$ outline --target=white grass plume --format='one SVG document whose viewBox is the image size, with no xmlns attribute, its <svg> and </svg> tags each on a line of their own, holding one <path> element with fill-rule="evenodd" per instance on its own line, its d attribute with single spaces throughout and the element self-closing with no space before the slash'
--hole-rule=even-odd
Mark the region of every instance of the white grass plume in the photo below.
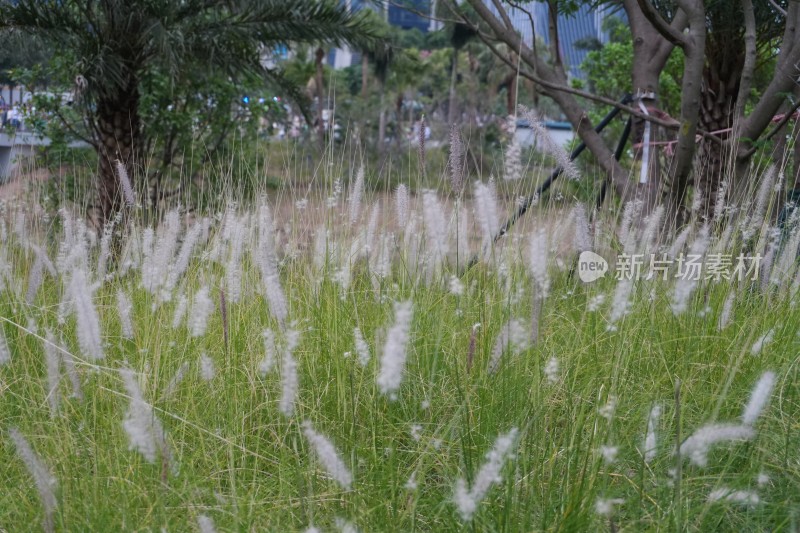
<svg viewBox="0 0 800 533">
<path fill-rule="evenodd" d="M 283 328 L 288 315 L 288 304 L 280 282 L 277 260 L 273 235 L 273 227 L 271 211 L 265 200 L 258 210 L 258 243 L 256 248 L 251 251 L 255 264 L 260 268 L 265 297 L 269 305 L 269 310 Z"/>
<path fill-rule="evenodd" d="M 214 362 L 208 355 L 204 353 L 200 358 L 200 375 L 203 380 L 207 382 L 211 381 L 215 378 L 216 374 L 216 370 Z"/>
<path fill-rule="evenodd" d="M 511 137 L 505 149 L 504 166 L 503 178 L 508 181 L 514 181 L 519 180 L 522 175 L 521 147 L 516 137 L 516 117 L 510 114 L 507 119 L 507 129 Z"/>
<path fill-rule="evenodd" d="M 611 311 L 609 317 L 609 325 L 608 329 L 612 330 L 616 329 L 615 324 L 623 317 L 629 313 L 631 305 L 631 301 L 635 290 L 635 281 L 631 278 L 622 277 L 617 283 L 613 297 L 611 307 Z"/>
<path fill-rule="evenodd" d="M 134 335 L 134 330 L 132 318 L 132 312 L 133 306 L 131 301 L 125 292 L 120 289 L 116 293 L 117 301 L 117 308 L 120 321 L 122 337 L 126 339 L 132 339 Z"/>
<path fill-rule="evenodd" d="M 176 258 L 174 262 L 171 266 L 164 286 L 165 292 L 170 293 L 176 287 L 181 276 L 186 272 L 195 247 L 200 239 L 204 229 L 204 223 L 196 222 L 186 233 Z"/>
<path fill-rule="evenodd" d="M 55 417 L 58 413 L 60 401 L 59 388 L 61 377 L 61 355 L 59 349 L 53 342 L 53 333 L 47 330 L 44 346 L 47 380 L 47 398 L 50 409 L 51 418 Z"/>
<path fill-rule="evenodd" d="M 211 292 L 207 286 L 202 286 L 195 294 L 191 310 L 191 314 L 189 318 L 189 323 L 191 336 L 196 338 L 205 335 L 209 318 L 213 311 L 214 305 L 209 293 Z"/>
<path fill-rule="evenodd" d="M 423 216 L 428 253 L 429 253 L 431 272 L 435 271 L 446 258 L 448 253 L 448 233 L 447 220 L 444 214 L 444 209 L 438 199 L 438 194 L 434 191 L 428 190 L 423 192 Z"/>
<path fill-rule="evenodd" d="M 450 131 L 450 142 L 448 162 L 448 168 L 450 172 L 450 180 L 451 188 L 457 197 L 462 191 L 464 184 L 464 146 L 459 129 L 458 124 L 452 124 Z"/>
<path fill-rule="evenodd" d="M 771 195 L 774 191 L 774 184 L 777 173 L 776 169 L 774 165 L 770 165 L 763 174 L 756 197 L 756 202 L 752 212 L 749 218 L 745 220 L 744 227 L 742 231 L 743 240 L 748 240 L 757 233 L 765 222 L 766 209 Z"/>
<path fill-rule="evenodd" d="M 116 221 L 116 217 L 115 219 L 105 224 L 100 242 L 100 252 L 98 256 L 96 272 L 96 279 L 102 283 L 106 275 L 108 259 L 110 258 L 110 250 Z M 117 214 L 121 217 L 121 212 Z"/>
<path fill-rule="evenodd" d="M 359 533 L 359 531 L 355 524 L 340 517 L 335 518 L 335 524 L 340 533 Z"/>
<path fill-rule="evenodd" d="M 641 236 L 639 249 L 645 254 L 649 254 L 656 249 L 659 237 L 659 233 L 663 227 L 662 221 L 665 211 L 664 205 L 658 205 L 645 220 L 645 226 Z"/>
<path fill-rule="evenodd" d="M 410 204 L 408 187 L 404 184 L 399 184 L 394 193 L 395 205 L 395 212 L 398 227 L 405 227 L 408 221 L 409 215 L 409 206 Z"/>
<path fill-rule="evenodd" d="M 468 490 L 466 481 L 462 478 L 457 479 L 454 496 L 454 500 L 463 521 L 470 521 L 477 510 L 480 503 L 487 495 L 492 485 L 501 481 L 501 471 L 504 464 L 512 455 L 517 444 L 518 428 L 512 428 L 509 432 L 501 435 L 496 439 L 492 449 L 486 455 L 486 461 L 481 467 L 474 479 L 472 485 Z"/>
<path fill-rule="evenodd" d="M 743 505 L 749 507 L 753 507 L 761 502 L 759 495 L 753 491 L 745 490 L 736 490 L 726 487 L 721 487 L 710 492 L 707 500 L 710 502 L 726 501 Z"/>
<path fill-rule="evenodd" d="M 544 301 L 548 297 L 550 289 L 550 280 L 548 272 L 548 257 L 549 247 L 547 234 L 542 228 L 532 234 L 530 240 L 528 267 L 535 282 L 538 289 L 537 297 Z"/>
<path fill-rule="evenodd" d="M 573 246 L 575 252 L 580 253 L 584 251 L 591 251 L 593 247 L 592 237 L 585 206 L 584 204 L 578 202 L 573 209 L 573 216 L 575 225 L 574 230 Z"/>
<path fill-rule="evenodd" d="M 795 270 L 798 251 L 800 244 L 800 221 L 797 220 L 800 215 L 800 209 L 794 208 L 790 217 L 785 226 L 793 228 L 788 239 L 782 244 L 782 248 L 769 277 L 769 281 L 773 284 L 784 287 L 788 285 L 791 280 Z"/>
<path fill-rule="evenodd" d="M 185 317 L 188 305 L 188 300 L 185 294 L 181 294 L 179 297 L 174 310 L 172 322 L 172 328 L 175 329 L 179 328 L 183 322 L 184 317 Z"/>
<path fill-rule="evenodd" d="M 314 451 L 315 455 L 327 473 L 345 490 L 351 490 L 353 480 L 352 475 L 342 459 L 333 443 L 325 436 L 315 431 L 310 421 L 304 421 L 302 426 L 304 435 Z"/>
<path fill-rule="evenodd" d="M 28 282 L 25 300 L 28 305 L 32 305 L 36 295 L 43 281 L 44 267 L 43 263 L 40 257 L 36 256 L 34 263 L 30 270 L 28 278 Z"/>
<path fill-rule="evenodd" d="M 772 371 L 765 371 L 752 390 L 750 398 L 743 411 L 742 418 L 742 424 L 749 426 L 753 426 L 768 403 L 776 380 L 776 374 Z"/>
<path fill-rule="evenodd" d="M 681 457 L 688 457 L 691 462 L 696 465 L 702 467 L 707 466 L 708 460 L 708 454 L 712 446 L 719 443 L 734 441 L 748 441 L 755 437 L 755 431 L 750 425 L 726 424 L 719 423 L 702 426 L 698 429 L 682 443 L 679 450 Z"/>
<path fill-rule="evenodd" d="M 377 384 L 381 393 L 394 399 L 402 381 L 407 357 L 407 347 L 413 314 L 413 305 L 411 301 L 394 303 L 394 323 L 388 331 L 380 363 L 380 368 L 377 378 Z"/>
<path fill-rule="evenodd" d="M 731 290 L 726 299 L 724 303 L 719 317 L 718 324 L 718 331 L 724 330 L 730 323 L 731 318 L 736 295 L 737 294 L 735 290 Z"/>
<path fill-rule="evenodd" d="M 77 335 L 80 348 L 90 360 L 99 360 L 104 358 L 104 352 L 101 334 L 101 327 L 99 317 L 92 301 L 92 292 L 87 282 L 85 272 L 81 269 L 75 269 L 69 283 L 69 293 L 76 312 L 77 322 Z"/>
<path fill-rule="evenodd" d="M 349 221 L 351 226 L 357 222 L 359 218 L 361 207 L 362 198 L 364 193 L 364 188 L 365 172 L 363 164 L 360 165 L 356 174 L 355 180 L 349 192 L 348 201 Z"/>
<path fill-rule="evenodd" d="M 358 327 L 354 327 L 354 341 L 359 363 L 362 367 L 366 367 L 370 360 L 371 356 L 369 346 L 366 342 L 361 331 Z"/>
<path fill-rule="evenodd" d="M 546 364 L 544 368 L 544 372 L 547 382 L 552 385 L 557 383 L 560 379 L 560 367 L 559 360 L 555 357 L 551 357 Z"/>
<path fill-rule="evenodd" d="M 131 207 L 135 205 L 135 196 L 130 177 L 124 164 L 120 159 L 115 162 L 117 174 L 121 189 L 123 198 L 127 207 Z"/>
<path fill-rule="evenodd" d="M 772 342 L 774 335 L 774 328 L 769 330 L 764 334 L 757 339 L 753 344 L 750 351 L 752 355 L 757 356 L 762 352 L 763 348 Z"/>
<path fill-rule="evenodd" d="M 713 218 L 719 221 L 725 211 L 727 195 L 728 191 L 728 180 L 724 179 L 720 184 L 718 188 L 715 203 L 713 214 Z"/>
<path fill-rule="evenodd" d="M 470 244 L 470 235 L 469 220 L 466 207 L 457 202 L 455 213 L 457 218 L 455 231 L 456 245 L 456 267 L 459 268 L 467 264 L 471 257 Z"/>
<path fill-rule="evenodd" d="M 213 519 L 207 515 L 203 514 L 199 514 L 197 518 L 198 527 L 201 533 L 216 533 L 215 525 Z"/>
<path fill-rule="evenodd" d="M 169 459 L 169 451 L 166 440 L 166 434 L 159 419 L 155 415 L 151 405 L 145 401 L 134 371 L 126 368 L 120 368 L 119 373 L 130 401 L 123 424 L 124 428 L 129 440 L 129 449 L 139 452 L 149 463 L 155 463 L 160 454 L 163 461 Z"/>
<path fill-rule="evenodd" d="M 173 258 L 181 228 L 180 216 L 177 210 L 172 210 L 166 214 L 164 221 L 154 236 L 151 229 L 145 230 L 143 245 L 143 253 L 144 257 L 141 266 L 142 284 L 145 289 L 154 294 L 168 281 L 168 270 Z"/>
<path fill-rule="evenodd" d="M 296 399 L 299 389 L 299 378 L 297 362 L 293 356 L 293 352 L 299 342 L 299 331 L 291 329 L 287 332 L 286 341 L 286 346 L 283 353 L 281 369 L 281 387 L 282 391 L 279 403 L 279 410 L 285 417 L 291 417 L 294 412 Z"/>
<path fill-rule="evenodd" d="M 55 528 L 54 517 L 57 505 L 55 490 L 57 485 L 57 481 L 41 458 L 35 452 L 28 441 L 17 428 L 13 427 L 8 430 L 9 438 L 13 441 L 18 456 L 25 465 L 35 484 L 44 509 L 44 521 L 43 525 L 46 532 L 53 532 Z"/>
<path fill-rule="evenodd" d="M 493 189 L 482 182 L 476 181 L 473 186 L 474 196 L 475 217 L 481 230 L 482 240 L 481 249 L 485 260 L 490 257 L 495 235 L 499 229 L 500 224 L 496 197 Z"/>
<path fill-rule="evenodd" d="M 623 247 L 624 252 L 630 254 L 634 251 L 636 240 L 636 230 L 634 222 L 641 211 L 643 205 L 640 200 L 631 200 L 624 205 L 619 231 L 619 239 Z"/>
<path fill-rule="evenodd" d="M 683 249 L 692 231 L 692 226 L 687 226 L 680 232 L 674 240 L 667 252 L 667 256 L 672 259 L 677 258 L 680 253 Z"/>
<path fill-rule="evenodd" d="M 265 355 L 259 365 L 259 371 L 262 377 L 266 376 L 275 366 L 277 359 L 277 352 L 275 336 L 274 332 L 268 328 L 263 331 L 262 335 L 264 342 L 264 349 Z"/>
<path fill-rule="evenodd" d="M 598 451 L 606 464 L 612 464 L 616 462 L 619 453 L 619 449 L 617 446 L 601 445 Z"/>
<path fill-rule="evenodd" d="M 520 105 L 519 108 L 520 113 L 528 120 L 530 126 L 536 137 L 536 148 L 554 157 L 561 168 L 564 175 L 570 179 L 575 180 L 580 179 L 580 173 L 573 161 L 571 161 L 570 156 L 562 146 L 558 145 L 534 112 L 524 106 Z"/>
<path fill-rule="evenodd" d="M 489 373 L 494 373 L 498 368 L 502 357 L 505 352 L 511 351 L 514 355 L 524 350 L 529 346 L 530 336 L 522 321 L 517 319 L 510 319 L 502 328 L 496 339 L 492 352 L 489 368 Z"/>
<path fill-rule="evenodd" d="M 647 464 L 651 463 L 655 458 L 657 454 L 657 436 L 656 429 L 661 413 L 661 406 L 657 404 L 652 407 L 648 417 L 647 425 L 647 429 L 644 442 L 644 459 Z"/>
<path fill-rule="evenodd" d="M 243 220 L 235 217 L 231 219 L 231 236 L 229 240 L 229 246 L 228 255 L 225 265 L 225 280 L 226 296 L 231 302 L 235 303 L 239 302 L 242 292 L 242 282 L 243 272 L 241 259 L 246 231 L 247 227 Z"/>
<path fill-rule="evenodd" d="M 694 291 L 699 281 L 695 276 L 687 276 L 685 275 L 677 280 L 675 286 L 671 303 L 672 312 L 676 315 L 681 314 L 687 310 L 690 298 Z M 698 233 L 690 248 L 688 258 L 696 257 L 701 262 L 709 243 L 709 227 L 706 223 Z M 698 278 L 703 274 L 698 274 Z"/>
<path fill-rule="evenodd" d="M 7 341 L 1 327 L 0 328 L 0 366 L 4 366 L 11 362 L 11 352 Z"/>
<path fill-rule="evenodd" d="M 598 498 L 595 503 L 595 512 L 600 515 L 605 517 L 609 517 L 613 514 L 615 506 L 623 504 L 626 500 L 619 498 Z"/>
<path fill-rule="evenodd" d="M 366 228 L 365 241 L 364 250 L 368 257 L 372 257 L 374 255 L 374 251 L 376 247 L 375 239 L 379 223 L 380 213 L 380 203 L 375 203 L 372 207 Z"/>
</svg>

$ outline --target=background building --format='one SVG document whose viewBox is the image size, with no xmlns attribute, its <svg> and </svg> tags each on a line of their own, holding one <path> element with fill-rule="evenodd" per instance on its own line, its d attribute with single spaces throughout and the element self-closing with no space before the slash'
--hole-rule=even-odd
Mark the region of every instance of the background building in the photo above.
<svg viewBox="0 0 800 533">
<path fill-rule="evenodd" d="M 431 18 L 421 14 L 426 13 L 432 13 L 433 4 L 428 0 L 403 0 L 398 2 L 393 2 L 388 5 L 387 21 L 391 25 L 399 27 L 403 29 L 418 29 L 423 32 L 427 32 L 430 27 Z"/>
<path fill-rule="evenodd" d="M 383 3 L 365 0 L 341 0 L 352 11 L 364 9 L 382 10 L 384 17 L 390 25 L 405 29 L 417 29 L 423 32 L 434 31 L 441 28 L 441 23 L 424 14 L 431 14 L 435 11 L 436 0 L 394 0 Z M 349 67 L 360 62 L 361 56 L 359 52 L 345 47 L 331 49 L 327 58 L 327 63 L 336 69 Z"/>
<path fill-rule="evenodd" d="M 571 15 L 559 15 L 558 21 L 561 55 L 569 76 L 576 78 L 584 78 L 580 66 L 593 44 L 599 46 L 607 43 L 609 39 L 608 32 L 603 29 L 605 18 L 616 15 L 625 16 L 622 12 L 616 13 L 612 5 L 593 8 L 583 4 Z M 434 31 L 442 29 L 442 23 L 434 20 L 432 16 L 425 16 L 424 13 L 434 13 L 436 8 L 436 0 L 393 0 L 382 5 L 364 0 L 342 0 L 353 11 L 365 8 L 372 9 L 382 9 L 389 24 L 405 29 L 417 29 L 423 32 Z M 533 45 L 534 38 L 549 46 L 548 21 L 548 5 L 542 1 L 521 2 L 518 8 L 506 6 L 513 24 L 529 46 Z M 360 54 L 347 48 L 335 48 L 330 50 L 327 60 L 328 64 L 335 68 L 344 68 L 360 62 Z M 492 0 L 485 0 L 486 5 L 495 10 Z"/>
<path fill-rule="evenodd" d="M 623 12 L 616 13 L 612 5 L 592 8 L 583 3 L 575 13 L 568 15 L 558 15 L 558 25 L 561 56 L 568 74 L 572 77 L 583 78 L 580 66 L 589 51 L 585 46 L 593 42 L 596 46 L 606 44 L 609 39 L 608 32 L 603 29 L 605 19 L 614 16 L 624 16 Z M 526 44 L 532 46 L 534 39 L 549 46 L 548 19 L 548 4 L 541 2 L 527 2 L 519 4 L 521 9 L 507 7 L 512 22 L 524 39 Z M 491 0 L 486 0 L 486 4 L 494 10 Z"/>
</svg>

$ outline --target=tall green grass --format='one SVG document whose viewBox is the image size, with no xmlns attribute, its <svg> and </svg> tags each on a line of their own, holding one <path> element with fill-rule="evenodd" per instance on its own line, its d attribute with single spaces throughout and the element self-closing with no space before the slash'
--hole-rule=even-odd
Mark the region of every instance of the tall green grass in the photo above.
<svg viewBox="0 0 800 533">
<path fill-rule="evenodd" d="M 352 239 L 365 231 L 362 225 L 348 229 L 343 197 L 330 209 L 321 201 L 300 209 L 281 195 L 272 197 L 281 281 L 289 303 L 289 317 L 302 336 L 294 355 L 299 364 L 300 390 L 292 418 L 279 414 L 280 368 L 262 377 L 258 365 L 264 357 L 263 329 L 281 330 L 263 297 L 259 274 L 246 253 L 243 263 L 243 299 L 227 303 L 227 317 L 218 311 L 225 269 L 205 254 L 221 236 L 219 223 L 213 223 L 209 242 L 197 251 L 177 290 L 188 296 L 207 285 L 217 305 L 204 336 L 192 338 L 186 326 L 171 328 L 177 296 L 165 303 L 139 286 L 140 274 L 136 269 L 102 282 L 92 297 L 101 318 L 106 359 L 87 361 L 78 346 L 74 316 L 61 325 L 58 317 L 64 279 L 47 276 L 31 305 L 24 298 L 34 257 L 28 244 L 43 241 L 52 257 L 61 235 L 55 217 L 27 219 L 27 233 L 14 234 L 12 211 L 0 247 L 5 288 L 0 294 L 0 330 L 10 346 L 11 362 L 0 368 L 0 526 L 11 531 L 38 529 L 44 518 L 37 492 L 8 435 L 7 428 L 18 427 L 57 480 L 57 531 L 194 530 L 200 515 L 211 517 L 219 531 L 300 531 L 312 525 L 332 531 L 342 519 L 365 531 L 765 531 L 794 530 L 800 503 L 800 387 L 797 352 L 799 311 L 787 291 L 759 289 L 758 284 L 700 283 L 687 312 L 676 316 L 669 308 L 675 281 L 638 281 L 630 313 L 610 330 L 608 308 L 616 283 L 610 276 L 587 285 L 572 272 L 574 256 L 559 252 L 563 270 L 550 257 L 551 290 L 541 309 L 537 342 L 516 354 L 506 350 L 496 373 L 488 372 L 491 354 L 503 326 L 511 317 L 530 323 L 534 287 L 526 268 L 525 237 L 531 226 L 555 222 L 554 247 L 570 233 L 558 229 L 561 211 L 544 212 L 494 250 L 493 259 L 468 268 L 447 264 L 426 284 L 396 227 L 392 276 L 376 280 L 363 258 L 352 265 L 352 284 L 344 290 L 335 280 Z M 769 406 L 757 422 L 755 440 L 714 446 L 705 469 L 675 455 L 676 445 L 705 423 L 737 421 L 756 381 L 768 369 L 779 376 Z M 149 463 L 129 446 L 122 421 L 129 402 L 117 370 L 131 366 L 167 432 L 174 468 Z M 377 367 L 395 300 L 415 305 L 406 372 L 395 402 L 380 393 L 376 383 Z M 453 500 L 456 479 L 472 482 L 497 436 L 519 427 L 517 450 L 471 521 L 463 522 Z M 78 362 L 85 399 L 69 398 L 69 381 L 62 376 L 60 410 L 52 417 L 48 404 L 43 337 L 47 328 L 55 331 Z M 332 440 L 354 477 L 353 488 L 346 492 L 327 476 L 302 434 L 305 420 Z M 338 246 L 319 269 L 313 265 L 311 226 L 327 227 Z M 656 458 L 647 464 L 642 456 L 648 417 L 653 405 L 661 405 Z M 132 297 L 134 338 L 123 339 L 115 301 L 119 288 Z M 755 505 L 709 500 L 710 493 L 721 488 L 755 491 L 761 501 Z M 353 327 L 361 328 L 373 356 L 363 368 L 355 351 Z M 732 324 L 719 331 L 718 320 L 730 291 L 736 291 Z M 208 383 L 198 374 L 203 354 L 214 360 L 217 375 Z M 190 370 L 171 396 L 167 394 L 169 383 L 185 362 Z M 621 499 L 610 516 L 597 513 L 598 500 Z M 137 239 L 144 224 L 133 217 L 123 239 Z M 617 461 L 607 464 L 600 452 L 602 445 L 619 447 Z M 545 365 L 556 357 L 560 371 L 554 384 L 545 375 Z M 458 276 L 465 289 L 460 296 L 447 290 L 451 276 Z M 772 329 L 772 340 L 754 355 L 752 345 Z M 586 305 L 601 293 L 607 302 L 593 313 Z M 616 401 L 612 417 L 603 406 Z M 224 342 L 224 318 L 230 331 Z"/>
</svg>

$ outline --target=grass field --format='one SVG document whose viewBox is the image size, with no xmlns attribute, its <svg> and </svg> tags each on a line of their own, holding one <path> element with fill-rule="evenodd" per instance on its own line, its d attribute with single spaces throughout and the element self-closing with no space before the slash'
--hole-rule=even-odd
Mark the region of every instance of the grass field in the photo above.
<svg viewBox="0 0 800 533">
<path fill-rule="evenodd" d="M 373 197 L 356 178 L 319 204 L 318 221 L 311 228 L 300 204 L 235 205 L 213 218 L 167 216 L 158 228 L 146 228 L 134 208 L 114 238 L 95 238 L 75 216 L 5 210 L 0 232 L 0 529 L 75 531 L 499 531 L 796 531 L 800 515 L 800 394 L 795 269 L 797 229 L 781 242 L 767 239 L 772 187 L 767 185 L 750 210 L 762 218 L 739 220 L 735 234 L 694 220 L 683 238 L 658 234 L 658 221 L 617 234 L 601 219 L 589 230 L 575 210 L 535 212 L 496 247 L 481 246 L 505 213 L 490 188 L 473 187 L 473 198 L 457 201 L 432 193 Z M 623 252 L 702 253 L 762 253 L 767 257 L 758 280 L 679 282 L 673 269 L 667 280 L 616 281 L 610 273 L 594 283 L 581 283 L 574 269 L 578 250 L 590 248 L 607 258 Z M 474 253 L 481 260 L 465 268 Z"/>
</svg>

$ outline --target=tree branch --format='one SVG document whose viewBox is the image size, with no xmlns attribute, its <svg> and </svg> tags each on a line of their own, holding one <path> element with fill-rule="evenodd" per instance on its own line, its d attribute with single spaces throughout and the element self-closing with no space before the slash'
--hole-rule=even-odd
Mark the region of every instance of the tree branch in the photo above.
<svg viewBox="0 0 800 533">
<path fill-rule="evenodd" d="M 682 33 L 664 20 L 660 14 L 648 0 L 637 0 L 638 5 L 647 19 L 659 33 L 673 45 L 682 47 L 686 47 L 686 39 Z"/>
<path fill-rule="evenodd" d="M 498 12 L 501 18 L 507 29 L 511 31 L 516 31 L 514 26 L 507 13 L 501 4 L 499 0 L 492 0 L 495 8 Z"/>
<path fill-rule="evenodd" d="M 778 56 L 776 70 L 784 66 L 786 60 L 795 44 L 795 40 L 797 35 L 798 16 L 800 15 L 800 2 L 794 1 L 790 1 L 785 16 L 785 27 Z"/>
<path fill-rule="evenodd" d="M 787 11 L 782 8 L 775 0 L 769 0 L 770 4 L 782 15 L 785 17 L 787 16 Z"/>
<path fill-rule="evenodd" d="M 798 69 L 797 64 L 800 60 L 800 46 L 796 43 L 782 43 L 781 50 L 772 80 L 763 91 L 761 97 L 754 108 L 747 117 L 743 120 L 737 136 L 733 138 L 735 142 L 742 142 L 747 145 L 756 141 L 766 129 L 777 111 L 785 100 L 786 93 L 792 90 L 797 84 Z M 740 146 L 737 158 L 743 161 L 748 159 L 752 154 L 749 146 Z M 791 3 L 789 9 L 790 15 L 797 3 Z M 796 38 L 796 33 L 792 31 L 792 36 Z M 787 17 L 787 25 L 790 23 Z"/>
<path fill-rule="evenodd" d="M 740 122 L 744 115 L 745 105 L 750 92 L 755 67 L 757 58 L 756 39 L 756 23 L 754 9 L 752 0 L 741 0 L 742 7 L 744 14 L 745 31 L 744 32 L 745 56 L 740 85 L 736 101 L 734 113 L 734 123 Z"/>
<path fill-rule="evenodd" d="M 616 191 L 625 202 L 632 197 L 636 190 L 635 186 L 629 178 L 628 173 L 613 156 L 612 152 L 605 144 L 601 136 L 595 132 L 586 112 L 573 97 L 565 91 L 556 91 L 551 96 L 564 113 L 578 135 L 596 158 L 600 166 L 608 175 Z M 467 0 L 476 13 L 489 27 L 498 39 L 514 50 L 518 51 L 520 58 L 528 66 L 536 71 L 538 77 L 544 82 L 558 85 L 560 81 L 558 73 L 534 54 L 515 31 L 509 31 L 481 0 Z"/>
<path fill-rule="evenodd" d="M 671 204 L 677 208 L 683 205 L 696 149 L 696 140 L 697 124 L 701 106 L 702 83 L 705 60 L 706 21 L 703 0 L 679 0 L 680 7 L 687 13 L 689 34 L 681 39 L 685 56 L 683 76 L 681 84 L 681 102 L 680 127 L 670 171 L 672 178 Z"/>
<path fill-rule="evenodd" d="M 759 140 L 766 141 L 775 136 L 792 117 L 796 111 L 800 108 L 800 99 L 798 99 L 777 123 L 773 129 L 761 137 Z M 759 146 L 753 145 L 739 157 L 746 159 L 752 156 L 757 150 Z"/>
<path fill-rule="evenodd" d="M 669 129 L 677 129 L 680 124 L 676 121 L 671 121 L 665 120 L 653 115 L 646 115 L 637 109 L 606 97 L 570 87 L 562 84 L 549 82 L 523 69 L 519 69 L 519 74 L 523 77 L 545 88 L 545 89 L 568 93 L 588 100 L 618 108 L 623 111 L 631 115 Z M 490 49 L 493 53 L 507 65 L 517 71 L 517 65 L 512 62 L 500 51 L 493 45 L 486 34 L 479 31 L 478 36 Z"/>
<path fill-rule="evenodd" d="M 94 141 L 89 139 L 83 135 L 80 134 L 66 118 L 62 115 L 58 109 L 53 110 L 54 113 L 64 126 L 73 136 L 95 148 L 98 146 Z"/>
</svg>

